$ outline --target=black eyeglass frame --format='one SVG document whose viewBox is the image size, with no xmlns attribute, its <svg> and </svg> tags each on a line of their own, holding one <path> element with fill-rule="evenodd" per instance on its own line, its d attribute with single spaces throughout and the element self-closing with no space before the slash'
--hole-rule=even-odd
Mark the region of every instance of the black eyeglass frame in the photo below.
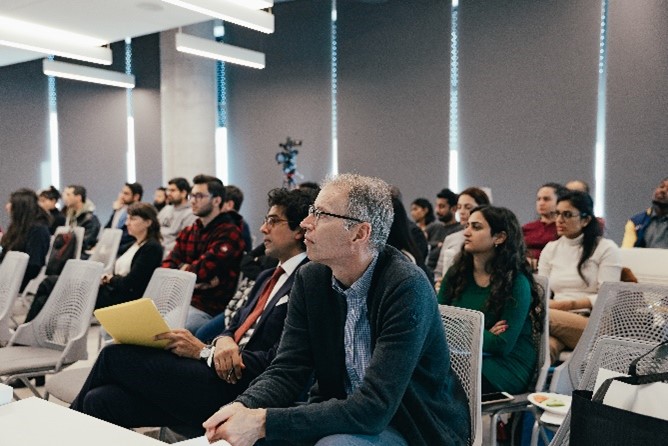
<svg viewBox="0 0 668 446">
<path fill-rule="evenodd" d="M 365 223 L 365 221 L 354 217 L 347 216 L 331 213 L 318 209 L 313 204 L 309 206 L 308 214 L 314 216 L 317 222 L 321 216 L 324 215 L 336 218 L 352 221 L 359 223 Z"/>
</svg>

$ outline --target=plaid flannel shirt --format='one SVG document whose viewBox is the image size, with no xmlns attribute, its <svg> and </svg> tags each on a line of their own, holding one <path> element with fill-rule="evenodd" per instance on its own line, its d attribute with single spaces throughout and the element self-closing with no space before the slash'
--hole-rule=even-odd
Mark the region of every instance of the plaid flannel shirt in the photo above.
<svg viewBox="0 0 668 446">
<path fill-rule="evenodd" d="M 183 264 L 190 264 L 189 270 L 197 275 L 197 284 L 201 286 L 194 290 L 191 305 L 213 316 L 223 312 L 235 292 L 240 268 L 241 259 L 245 248 L 245 244 L 242 237 L 241 218 L 235 213 L 223 213 L 214 218 L 205 228 L 199 218 L 195 223 L 183 229 L 177 237 L 175 245 L 168 257 L 163 262 L 162 267 L 175 269 L 179 269 Z M 215 277 L 220 282 L 215 286 L 207 286 Z"/>
</svg>

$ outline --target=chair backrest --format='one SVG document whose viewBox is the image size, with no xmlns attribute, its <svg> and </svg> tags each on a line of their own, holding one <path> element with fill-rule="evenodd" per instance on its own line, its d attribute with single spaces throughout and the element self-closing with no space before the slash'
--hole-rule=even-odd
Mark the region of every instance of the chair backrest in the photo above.
<svg viewBox="0 0 668 446">
<path fill-rule="evenodd" d="M 655 283 L 668 285 L 668 268 L 665 267 L 668 265 L 668 250 L 656 248 L 625 248 L 620 249 L 621 265 L 630 269 L 638 280 L 639 283 Z"/>
<path fill-rule="evenodd" d="M 617 372 L 626 374 L 632 361 L 655 347 L 659 343 L 623 338 L 603 336 L 596 341 L 589 361 L 577 389 L 593 391 L 599 368 L 603 368 Z M 549 446 L 562 446 L 569 445 L 570 427 L 570 411 Z M 665 358 L 659 362 L 656 358 L 651 358 L 649 370 L 643 370 L 644 361 L 640 362 L 638 371 L 643 374 L 656 372 L 657 370 L 666 371 L 668 363 Z"/>
<path fill-rule="evenodd" d="M 104 228 L 101 233 L 98 241 L 92 254 L 89 259 L 91 261 L 96 261 L 102 263 L 104 266 L 104 273 L 113 273 L 116 258 L 119 248 L 123 231 L 117 228 Z"/>
<path fill-rule="evenodd" d="M 9 322 L 13 312 L 14 303 L 19 291 L 29 259 L 29 255 L 23 252 L 11 251 L 5 255 L 4 259 L 0 265 L 0 343 L 6 343 L 11 337 L 11 333 L 9 329 Z"/>
<path fill-rule="evenodd" d="M 472 437 L 469 444 L 474 445 L 482 445 L 481 388 L 482 346 L 482 339 L 484 323 L 484 316 L 482 312 L 439 304 L 439 308 L 445 331 L 450 353 L 451 367 L 459 379 L 467 395 L 469 401 L 471 422 Z"/>
<path fill-rule="evenodd" d="M 10 341 L 10 345 L 17 344 L 50 348 L 63 351 L 60 365 L 87 358 L 86 334 L 89 326 L 98 291 L 102 268 L 102 263 L 71 259 L 67 262 L 44 306 L 35 319 L 18 327 L 14 335 Z"/>
<path fill-rule="evenodd" d="M 159 312 L 165 319 L 171 329 L 184 327 L 196 280 L 196 276 L 194 273 L 165 268 L 157 268 L 154 272 L 143 296 L 153 299 Z"/>
<path fill-rule="evenodd" d="M 596 304 L 593 309 L 586 328 L 569 360 L 556 369 L 550 389 L 559 393 L 568 394 L 578 386 L 591 356 L 594 344 L 600 336 L 612 336 L 651 342 L 661 342 L 668 339 L 668 286 L 664 285 L 621 282 L 605 282 L 600 287 Z"/>
<path fill-rule="evenodd" d="M 548 312 L 550 294 L 549 281 L 547 277 L 534 274 L 534 279 L 542 293 L 542 299 L 544 303 L 542 317 L 543 315 L 543 329 L 538 343 L 537 374 L 534 389 L 535 392 L 540 392 L 545 390 L 551 362 L 549 346 L 549 310 Z"/>
</svg>

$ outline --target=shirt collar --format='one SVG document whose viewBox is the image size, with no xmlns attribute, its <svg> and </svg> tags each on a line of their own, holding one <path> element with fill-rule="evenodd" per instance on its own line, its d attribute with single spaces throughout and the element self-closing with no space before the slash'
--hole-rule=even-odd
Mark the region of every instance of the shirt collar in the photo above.
<svg viewBox="0 0 668 446">
<path fill-rule="evenodd" d="M 378 257 L 377 251 L 374 255 L 372 260 L 362 276 L 353 283 L 349 288 L 345 289 L 341 283 L 332 275 L 332 285 L 333 289 L 347 298 L 355 296 L 358 298 L 366 297 L 371 285 L 371 281 Z"/>
<path fill-rule="evenodd" d="M 304 252 L 296 255 L 284 262 L 279 264 L 283 269 L 286 275 L 289 276 L 293 273 L 306 257 L 308 255 Z"/>
</svg>

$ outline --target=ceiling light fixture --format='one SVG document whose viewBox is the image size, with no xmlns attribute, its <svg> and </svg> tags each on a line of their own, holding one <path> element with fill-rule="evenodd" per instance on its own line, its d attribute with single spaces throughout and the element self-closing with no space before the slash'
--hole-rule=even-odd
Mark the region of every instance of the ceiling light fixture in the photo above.
<svg viewBox="0 0 668 446">
<path fill-rule="evenodd" d="M 226 22 L 234 23 L 264 33 L 274 33 L 274 17 L 271 13 L 264 11 L 252 9 L 246 6 L 239 6 L 243 3 L 227 0 L 162 0 L 165 2 L 203 14 L 211 17 L 218 18 Z"/>
<path fill-rule="evenodd" d="M 265 54 L 263 53 L 239 47 L 181 33 L 177 33 L 175 38 L 176 42 L 176 49 L 182 52 L 199 56 L 246 66 L 259 69 L 265 68 Z"/>
<path fill-rule="evenodd" d="M 125 88 L 135 88 L 135 76 L 119 72 L 63 62 L 43 59 L 43 73 L 46 75 L 93 83 Z"/>
<path fill-rule="evenodd" d="M 105 42 L 99 39 L 44 26 L 0 16 L 0 45 L 39 53 L 58 56 L 106 65 L 110 65 L 112 61 L 112 53 L 109 48 L 101 47 Z"/>
</svg>

